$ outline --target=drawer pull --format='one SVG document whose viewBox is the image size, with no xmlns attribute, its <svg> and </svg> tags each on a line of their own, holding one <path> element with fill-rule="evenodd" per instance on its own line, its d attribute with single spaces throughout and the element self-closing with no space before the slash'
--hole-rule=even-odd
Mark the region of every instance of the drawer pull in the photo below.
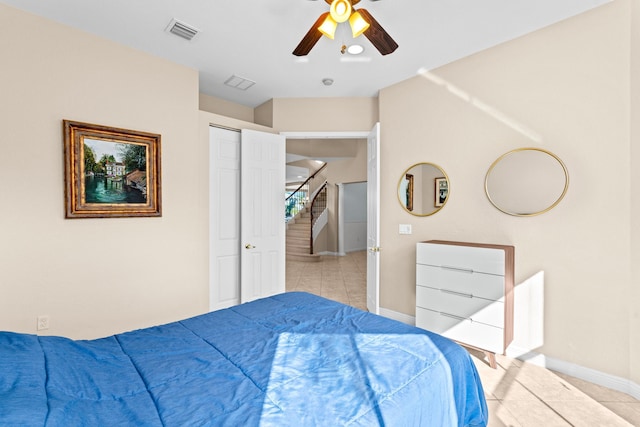
<svg viewBox="0 0 640 427">
<path fill-rule="evenodd" d="M 468 269 L 450 266 L 442 265 L 441 264 L 440 268 L 448 270 L 450 270 L 467 273 L 471 274 L 475 273 L 473 269 Z"/>
<path fill-rule="evenodd" d="M 457 296 L 468 298 L 474 298 L 474 296 L 473 294 L 469 294 L 453 291 L 445 289 L 440 289 L 441 292 Z"/>
<path fill-rule="evenodd" d="M 446 317 L 452 318 L 458 320 L 463 320 L 461 321 L 467 320 L 466 318 L 459 316 L 458 316 L 444 312 L 439 312 L 440 315 Z"/>
</svg>

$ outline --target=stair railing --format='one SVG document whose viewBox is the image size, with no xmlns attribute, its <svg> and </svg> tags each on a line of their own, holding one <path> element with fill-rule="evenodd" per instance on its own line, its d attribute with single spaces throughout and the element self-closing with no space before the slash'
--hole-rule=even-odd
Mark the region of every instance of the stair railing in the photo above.
<svg viewBox="0 0 640 427">
<path fill-rule="evenodd" d="M 313 254 L 314 240 L 327 223 L 328 218 L 327 209 L 327 182 L 326 180 L 316 192 L 311 203 L 310 211 L 311 217 L 310 248 L 310 254 Z"/>
<path fill-rule="evenodd" d="M 309 184 L 308 180 L 299 187 L 293 192 L 285 199 L 285 221 L 289 222 L 288 221 L 294 217 L 300 211 L 305 207 L 308 201 L 309 189 Z"/>
<path fill-rule="evenodd" d="M 311 184 L 314 179 L 327 165 L 325 162 L 322 167 L 317 170 L 303 183 L 285 199 L 285 221 L 288 221 L 296 215 L 300 211 L 304 209 L 309 201 Z"/>
</svg>

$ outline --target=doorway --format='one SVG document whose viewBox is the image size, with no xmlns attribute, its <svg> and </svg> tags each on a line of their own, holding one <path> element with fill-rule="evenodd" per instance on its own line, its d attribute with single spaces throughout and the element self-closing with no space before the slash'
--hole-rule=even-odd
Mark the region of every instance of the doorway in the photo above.
<svg viewBox="0 0 640 427">
<path fill-rule="evenodd" d="M 371 312 L 379 315 L 379 258 L 380 254 L 379 241 L 379 214 L 380 210 L 379 197 L 379 156 L 380 134 L 380 126 L 377 122 L 371 131 L 339 132 L 280 132 L 285 138 L 298 139 L 367 139 L 367 146 L 367 219 L 367 280 L 367 308 Z"/>
</svg>

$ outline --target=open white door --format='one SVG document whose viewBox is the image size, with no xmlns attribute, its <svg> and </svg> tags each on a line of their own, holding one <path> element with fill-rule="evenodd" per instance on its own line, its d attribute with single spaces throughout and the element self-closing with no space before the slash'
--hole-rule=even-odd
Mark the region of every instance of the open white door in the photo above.
<svg viewBox="0 0 640 427">
<path fill-rule="evenodd" d="M 367 226 L 367 307 L 369 312 L 379 314 L 379 259 L 380 249 L 379 245 L 380 223 L 380 212 L 379 191 L 380 183 L 379 160 L 380 126 L 377 122 L 367 138 L 368 143 L 367 158 Z"/>
<path fill-rule="evenodd" d="M 243 303 L 285 291 L 285 228 L 284 203 L 286 144 L 284 136 L 249 130 L 241 130 L 241 187 L 240 191 L 241 231 L 241 258 L 240 262 L 241 274 L 240 296 Z"/>
<path fill-rule="evenodd" d="M 212 311 L 240 304 L 240 145 L 240 131 L 209 127 L 209 169 L 210 173 L 209 222 L 210 226 L 209 253 L 210 278 L 209 289 L 209 309 Z"/>
</svg>

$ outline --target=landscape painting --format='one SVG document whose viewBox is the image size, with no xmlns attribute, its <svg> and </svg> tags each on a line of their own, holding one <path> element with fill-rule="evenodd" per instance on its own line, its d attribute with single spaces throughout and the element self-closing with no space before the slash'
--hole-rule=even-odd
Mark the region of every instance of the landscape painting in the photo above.
<svg viewBox="0 0 640 427">
<path fill-rule="evenodd" d="M 65 146 L 66 218 L 98 217 L 160 216 L 160 186 L 159 165 L 160 135 L 148 133 L 68 121 L 64 120 Z"/>
<path fill-rule="evenodd" d="M 83 146 L 84 186 L 84 193 L 85 203 L 146 203 L 147 186 L 146 181 L 146 164 L 147 154 L 145 145 L 107 141 L 85 138 Z"/>
</svg>

